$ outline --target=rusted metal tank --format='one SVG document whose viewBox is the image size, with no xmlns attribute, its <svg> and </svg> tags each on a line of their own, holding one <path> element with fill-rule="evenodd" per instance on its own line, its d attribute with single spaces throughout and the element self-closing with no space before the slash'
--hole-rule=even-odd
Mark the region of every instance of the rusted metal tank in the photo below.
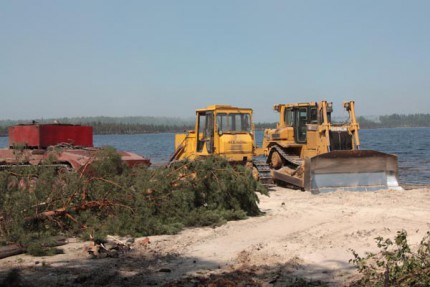
<svg viewBox="0 0 430 287">
<path fill-rule="evenodd" d="M 17 147 L 23 147 L 33 149 L 43 149 L 60 144 L 67 144 L 72 146 L 87 147 L 93 147 L 93 130 L 91 126 L 64 124 L 27 124 L 23 125 L 19 125 L 8 127 L 9 146 L 10 148 Z"/>
<path fill-rule="evenodd" d="M 95 158 L 97 153 L 101 149 L 93 146 L 93 131 L 91 126 L 63 124 L 35 124 L 12 125 L 8 130 L 9 140 L 9 148 L 0 149 L 0 168 L 5 169 L 12 166 L 42 166 L 47 165 L 74 170 L 80 172 L 85 172 L 87 168 Z M 124 151 L 117 151 L 125 163 L 131 167 L 138 165 L 143 165 L 148 166 L 151 164 L 149 159 L 135 153 Z"/>
</svg>

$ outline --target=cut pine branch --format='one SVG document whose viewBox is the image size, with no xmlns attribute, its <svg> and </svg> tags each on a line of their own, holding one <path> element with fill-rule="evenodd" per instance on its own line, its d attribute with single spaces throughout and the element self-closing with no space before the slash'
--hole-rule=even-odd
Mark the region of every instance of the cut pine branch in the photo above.
<svg viewBox="0 0 430 287">
<path fill-rule="evenodd" d="M 93 208 L 104 208 L 116 205 L 118 205 L 113 202 L 108 200 L 99 200 L 95 201 L 91 201 L 83 203 L 77 206 L 75 206 L 68 208 L 63 207 L 54 210 L 46 211 L 39 213 L 30 219 L 35 219 L 40 218 L 56 216 L 66 216 L 68 213 L 73 212 L 77 212 L 82 211 Z"/>
</svg>

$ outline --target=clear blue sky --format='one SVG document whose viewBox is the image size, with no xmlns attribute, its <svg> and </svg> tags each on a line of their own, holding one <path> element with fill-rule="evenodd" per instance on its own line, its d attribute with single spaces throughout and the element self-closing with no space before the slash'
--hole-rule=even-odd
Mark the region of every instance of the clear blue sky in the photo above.
<svg viewBox="0 0 430 287">
<path fill-rule="evenodd" d="M 335 109 L 340 110 L 342 100 L 355 99 L 358 115 L 379 115 L 395 113 L 430 113 L 430 1 L 363 0 L 265 1 L 240 0 L 186 1 L 10 1 L 0 0 L 0 71 L 1 119 L 25 119 L 82 116 L 160 116 L 193 117 L 195 109 L 212 104 L 229 104 L 254 108 L 256 120 L 277 120 L 271 106 L 277 103 L 302 102 L 326 99 L 335 103 Z"/>
</svg>

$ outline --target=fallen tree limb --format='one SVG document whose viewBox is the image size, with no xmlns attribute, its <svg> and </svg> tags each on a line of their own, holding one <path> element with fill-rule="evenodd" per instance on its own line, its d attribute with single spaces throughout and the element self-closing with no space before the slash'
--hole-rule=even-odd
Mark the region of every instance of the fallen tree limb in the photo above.
<svg viewBox="0 0 430 287">
<path fill-rule="evenodd" d="M 0 259 L 6 258 L 12 256 L 21 254 L 26 252 L 26 248 L 25 247 L 20 245 L 21 244 L 13 244 L 5 246 L 0 246 Z M 52 247 L 61 246 L 67 244 L 67 239 L 63 236 L 57 236 L 52 238 L 52 241 L 48 243 L 43 245 L 43 247 Z"/>
<path fill-rule="evenodd" d="M 59 208 L 55 210 L 41 212 L 30 219 L 39 218 L 49 217 L 56 216 L 60 216 L 68 214 L 70 212 L 82 211 L 87 209 L 94 208 L 99 208 L 111 206 L 116 205 L 112 202 L 107 200 L 100 200 L 96 201 L 91 201 L 80 204 L 82 205 L 75 206 L 68 208 Z"/>
<path fill-rule="evenodd" d="M 5 246 L 1 246 L 0 249 L 0 259 L 2 259 L 8 257 L 25 253 L 25 249 L 21 246 L 17 244 L 13 244 L 11 245 Z"/>
</svg>

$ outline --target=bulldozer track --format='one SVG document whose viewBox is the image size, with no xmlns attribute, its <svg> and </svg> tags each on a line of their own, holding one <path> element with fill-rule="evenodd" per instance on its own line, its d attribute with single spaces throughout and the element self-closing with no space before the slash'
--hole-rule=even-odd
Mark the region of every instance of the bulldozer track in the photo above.
<svg viewBox="0 0 430 287">
<path fill-rule="evenodd" d="M 282 148 L 278 146 L 275 146 L 271 148 L 275 150 L 281 155 L 282 158 L 290 163 L 295 166 L 298 167 L 302 165 L 303 161 L 299 156 L 294 155 L 290 155 L 285 152 Z"/>
<path fill-rule="evenodd" d="M 266 162 L 262 160 L 258 160 L 253 162 L 254 167 L 257 169 L 259 175 L 259 179 L 262 184 L 265 185 L 271 185 L 273 184 L 270 167 L 269 166 Z"/>
</svg>

